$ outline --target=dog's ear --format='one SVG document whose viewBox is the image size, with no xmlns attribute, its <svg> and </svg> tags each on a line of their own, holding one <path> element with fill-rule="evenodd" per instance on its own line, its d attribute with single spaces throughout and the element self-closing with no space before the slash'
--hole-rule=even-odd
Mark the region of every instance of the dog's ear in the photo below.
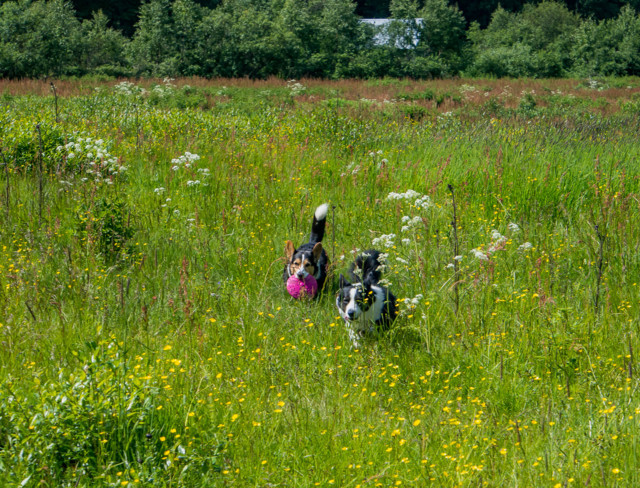
<svg viewBox="0 0 640 488">
<path fill-rule="evenodd" d="M 364 284 L 366 288 L 370 288 L 373 283 L 374 285 L 376 281 L 375 276 L 375 272 L 373 271 L 369 271 L 363 278 L 363 284 Z"/>
<path fill-rule="evenodd" d="M 313 248 L 312 253 L 316 261 L 318 261 L 323 250 L 322 243 L 319 242 L 315 244 Z"/>
<path fill-rule="evenodd" d="M 339 286 L 340 288 L 344 288 L 351 285 L 346 279 L 343 274 L 340 274 L 339 277 Z"/>
<path fill-rule="evenodd" d="M 287 240 L 285 243 L 285 255 L 288 261 L 292 261 L 291 260 L 292 257 L 295 252 L 295 248 L 292 242 L 293 241 Z"/>
</svg>

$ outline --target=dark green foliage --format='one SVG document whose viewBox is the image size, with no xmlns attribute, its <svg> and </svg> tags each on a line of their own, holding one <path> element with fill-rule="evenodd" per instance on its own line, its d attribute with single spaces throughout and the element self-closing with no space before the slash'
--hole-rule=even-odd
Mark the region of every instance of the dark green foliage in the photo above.
<svg viewBox="0 0 640 488">
<path fill-rule="evenodd" d="M 393 0 L 389 2 L 354 2 L 350 0 L 154 0 L 142 3 L 66 2 L 62 0 L 14 0 L 0 3 L 0 78 L 84 76 L 113 77 L 140 76 L 172 77 L 185 76 L 266 78 L 272 76 L 284 78 L 372 78 L 376 77 L 441 78 L 462 75 L 504 77 L 539 77 L 633 75 L 640 73 L 640 28 L 636 11 L 640 0 L 609 2 L 564 2 L 547 0 L 537 3 L 519 0 L 453 3 L 449 0 Z M 379 28 L 361 22 L 359 15 L 393 17 L 391 22 Z"/>
<path fill-rule="evenodd" d="M 126 41 L 121 33 L 108 27 L 108 19 L 104 13 L 99 11 L 94 13 L 92 18 L 83 22 L 80 31 L 79 51 L 81 55 L 80 64 L 83 73 L 94 73 L 117 77 L 130 75 L 129 63 L 125 55 Z"/>
<path fill-rule="evenodd" d="M 108 27 L 106 17 L 98 11 L 90 20 L 80 23 L 69 3 L 60 0 L 31 2 L 26 0 L 20 0 L 16 2 L 7 2 L 0 6 L 0 76 L 12 78 L 49 76 L 56 77 L 91 73 L 121 76 L 128 74 L 128 62 L 124 55 L 125 40 L 120 33 Z"/>
<path fill-rule="evenodd" d="M 504 77 L 555 77 L 565 75 L 571 68 L 570 47 L 573 34 L 580 24 L 579 18 L 560 3 L 548 1 L 535 5 L 527 5 L 521 13 L 512 13 L 500 8 L 495 11 L 490 24 L 485 30 L 480 30 L 476 24 L 468 31 L 472 46 L 474 59 L 468 69 L 470 74 Z"/>
<path fill-rule="evenodd" d="M 356 0 L 356 14 L 361 17 L 366 18 L 388 18 L 390 13 L 389 6 L 389 0 L 382 1 L 376 0 Z"/>
<path fill-rule="evenodd" d="M 50 2 L 31 2 L 27 0 L 21 0 L 17 2 L 8 2 L 0 6 L 0 77 L 22 77 L 57 76 L 74 73 L 75 59 L 79 37 L 80 23 L 75 17 L 69 5 L 61 0 L 54 0 Z"/>
<path fill-rule="evenodd" d="M 598 23 L 593 21 L 584 22 L 576 34 L 573 49 L 573 55 L 576 60 L 574 72 L 581 76 L 604 75 L 610 76 L 633 75 L 640 75 L 640 17 L 629 7 L 624 7 L 617 18 Z"/>
</svg>

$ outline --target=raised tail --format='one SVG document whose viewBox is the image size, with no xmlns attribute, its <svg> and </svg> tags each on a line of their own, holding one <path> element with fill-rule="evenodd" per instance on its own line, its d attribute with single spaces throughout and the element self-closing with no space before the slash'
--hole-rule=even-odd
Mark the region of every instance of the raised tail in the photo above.
<svg viewBox="0 0 640 488">
<path fill-rule="evenodd" d="M 326 218 L 328 211 L 328 204 L 325 203 L 317 207 L 315 211 L 312 226 L 311 233 L 309 241 L 311 243 L 317 243 L 322 241 L 325 232 Z"/>
</svg>

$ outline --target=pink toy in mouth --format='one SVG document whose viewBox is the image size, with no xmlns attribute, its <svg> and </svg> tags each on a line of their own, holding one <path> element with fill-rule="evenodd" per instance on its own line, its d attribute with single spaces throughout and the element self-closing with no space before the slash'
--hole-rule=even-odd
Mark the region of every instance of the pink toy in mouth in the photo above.
<svg viewBox="0 0 640 488">
<path fill-rule="evenodd" d="M 294 298 L 299 299 L 307 297 L 309 298 L 313 298 L 317 292 L 318 288 L 317 282 L 314 276 L 308 275 L 302 280 L 295 275 L 288 278 L 286 287 L 289 294 Z"/>
</svg>

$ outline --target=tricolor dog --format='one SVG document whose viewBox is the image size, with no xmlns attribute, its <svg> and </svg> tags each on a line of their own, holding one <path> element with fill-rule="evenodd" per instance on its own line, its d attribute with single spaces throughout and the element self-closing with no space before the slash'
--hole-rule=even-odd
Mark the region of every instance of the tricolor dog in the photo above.
<svg viewBox="0 0 640 488">
<path fill-rule="evenodd" d="M 283 273 L 283 278 L 286 285 L 291 276 L 297 276 L 300 280 L 304 280 L 308 275 L 312 275 L 316 279 L 318 292 L 322 292 L 327 275 L 327 269 L 329 261 L 326 251 L 324 250 L 321 242 L 324 236 L 328 206 L 327 204 L 322 204 L 316 208 L 313 218 L 310 237 L 308 242 L 295 248 L 291 240 L 286 240 L 285 247 L 286 264 Z"/>
<path fill-rule="evenodd" d="M 396 297 L 385 287 L 380 284 L 383 265 L 380 251 L 370 250 L 363 253 L 356 258 L 349 271 L 351 283 L 341 274 L 339 280 L 339 292 L 336 299 L 336 305 L 341 316 L 345 320 L 354 349 L 359 347 L 361 337 L 368 334 L 374 334 L 389 327 L 396 317 L 397 311 Z"/>
</svg>

